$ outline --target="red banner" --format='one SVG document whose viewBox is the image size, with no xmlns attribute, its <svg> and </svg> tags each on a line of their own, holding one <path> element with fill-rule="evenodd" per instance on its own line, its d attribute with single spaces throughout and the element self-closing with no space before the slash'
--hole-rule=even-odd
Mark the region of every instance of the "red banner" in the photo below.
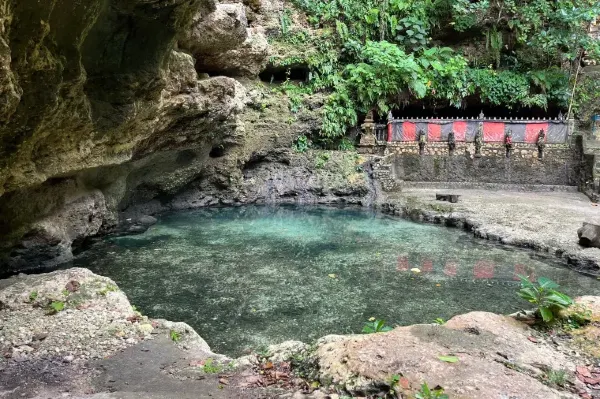
<svg viewBox="0 0 600 399">
<path fill-rule="evenodd" d="M 403 125 L 403 141 L 415 141 L 416 139 L 416 124 L 411 122 L 404 122 Z"/>
<path fill-rule="evenodd" d="M 525 129 L 525 143 L 536 143 L 539 135 L 540 130 L 544 130 L 547 135 L 548 131 L 548 123 L 527 123 Z"/>
<path fill-rule="evenodd" d="M 465 121 L 455 121 L 453 124 L 453 130 L 455 134 L 455 137 L 456 141 L 465 141 L 467 129 L 467 122 Z"/>
<path fill-rule="evenodd" d="M 428 126 L 428 141 L 435 141 L 433 142 L 441 141 L 441 125 L 439 124 L 435 124 L 429 123 Z"/>
<path fill-rule="evenodd" d="M 500 122 L 484 122 L 483 124 L 484 142 L 503 142 L 505 133 L 505 124 Z"/>
</svg>

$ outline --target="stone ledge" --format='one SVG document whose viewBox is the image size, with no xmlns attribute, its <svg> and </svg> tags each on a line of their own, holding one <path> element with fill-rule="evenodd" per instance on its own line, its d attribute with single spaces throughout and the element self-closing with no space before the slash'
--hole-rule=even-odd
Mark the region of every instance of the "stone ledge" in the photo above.
<svg viewBox="0 0 600 399">
<path fill-rule="evenodd" d="M 550 185 L 522 184 L 479 183 L 475 182 L 427 182 L 403 181 L 398 183 L 401 188 L 416 188 L 439 189 L 483 189 L 491 191 L 504 191 L 527 192 L 579 192 L 578 186 Z"/>
</svg>

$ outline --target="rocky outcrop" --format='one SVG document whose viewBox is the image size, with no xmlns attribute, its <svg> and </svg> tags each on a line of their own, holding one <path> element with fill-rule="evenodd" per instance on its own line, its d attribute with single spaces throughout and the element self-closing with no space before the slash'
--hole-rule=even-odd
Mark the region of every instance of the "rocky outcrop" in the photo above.
<svg viewBox="0 0 600 399">
<path fill-rule="evenodd" d="M 425 382 L 432 388 L 440 385 L 450 397 L 471 398 L 494 398 L 511 397 L 536 398 L 574 398 L 578 396 L 555 390 L 539 381 L 548 370 L 575 370 L 574 362 L 551 345 L 534 338 L 537 334 L 527 326 L 509 317 L 480 312 L 474 312 L 453 318 L 444 325 L 419 325 L 395 328 L 391 333 L 344 337 L 325 337 L 317 350 L 316 355 L 323 378 L 331 378 L 334 384 L 343 384 L 348 391 L 365 394 L 375 394 L 381 390 L 381 386 L 395 374 L 403 378 L 397 389 L 404 394 L 420 391 L 421 383 Z"/>
<path fill-rule="evenodd" d="M 206 55 L 212 55 L 235 49 L 243 44 L 248 36 L 247 30 L 248 24 L 244 7 L 240 2 L 233 4 L 217 4 L 215 11 L 205 16 L 200 13 L 195 15 L 191 28 L 183 33 L 179 41 L 180 47 L 188 50 L 193 54 L 197 56 Z"/>
<path fill-rule="evenodd" d="M 64 397 L 63 392 L 74 391 L 80 394 L 94 392 L 90 384 L 94 362 L 114 356 L 127 348 L 156 340 L 160 342 L 154 345 L 153 350 L 163 348 L 184 351 L 187 355 L 196 359 L 211 359 L 227 362 L 226 357 L 212 353 L 206 342 L 188 324 L 155 319 L 151 320 L 137 312 L 131 305 L 125 295 L 111 279 L 97 275 L 86 269 L 75 268 L 42 275 L 27 276 L 23 275 L 0 281 L 0 377 L 0 395 L 10 397 Z M 163 359 L 159 356 L 150 361 L 158 365 Z"/>
<path fill-rule="evenodd" d="M 348 193 L 356 203 L 364 192 L 364 184 L 347 188 L 337 185 L 321 194 L 324 171 L 314 171 L 314 159 L 288 153 L 293 141 L 300 135 L 311 134 L 319 129 L 322 97 L 304 98 L 306 106 L 292 114 L 285 94 L 270 89 L 256 79 L 264 68 L 270 52 L 264 31 L 276 29 L 283 4 L 280 0 L 218 3 L 214 0 L 124 1 L 96 1 L 84 7 L 68 3 L 38 7 L 28 0 L 8 3 L 0 10 L 2 23 L 0 54 L 3 105 L 0 110 L 0 241 L 0 268 L 3 272 L 56 265 L 72 258 L 72 246 L 84 242 L 87 237 L 117 231 L 142 231 L 145 225 L 138 218 L 170 209 L 215 204 L 275 201 L 279 195 L 307 200 L 331 202 Z M 296 180 L 285 190 L 280 181 L 289 166 Z M 271 158 L 276 165 L 272 168 L 264 165 Z M 350 173 L 344 172 L 342 183 Z"/>
<path fill-rule="evenodd" d="M 214 12 L 206 16 L 197 14 L 190 30 L 184 33 L 179 41 L 179 45 L 190 52 L 196 58 L 196 68 L 200 72 L 230 76 L 245 77 L 255 77 L 265 69 L 269 55 L 269 47 L 262 27 L 249 28 L 244 5 L 239 3 L 219 4 Z"/>
<path fill-rule="evenodd" d="M 269 46 L 266 38 L 263 32 L 259 29 L 253 28 L 249 28 L 247 37 L 243 44 L 238 48 L 214 55 L 197 55 L 197 67 L 199 71 L 208 72 L 209 74 L 220 73 L 229 76 L 247 77 L 256 76 L 265 69 L 269 56 Z"/>
<path fill-rule="evenodd" d="M 313 345 L 292 341 L 270 347 L 267 354 L 254 354 L 232 361 L 224 356 L 212 353 L 205 341 L 187 324 L 151 319 L 134 310 L 124 294 L 113 281 L 84 269 L 70 269 L 42 275 L 20 276 L 0 281 L 0 385 L 10 397 L 62 397 L 65 391 L 80 395 L 96 392 L 99 398 L 125 397 L 127 392 L 135 392 L 138 397 L 197 397 L 197 392 L 209 392 L 211 397 L 221 398 L 238 397 L 291 397 L 289 390 L 301 389 L 292 397 L 307 398 L 339 397 L 344 395 L 381 397 L 393 390 L 398 397 L 413 397 L 425 382 L 431 389 L 440 385 L 451 398 L 502 398 L 509 397 L 534 399 L 591 398 L 600 370 L 590 365 L 598 352 L 598 326 L 600 297 L 581 297 L 572 311 L 589 314 L 591 324 L 566 332 L 539 331 L 510 317 L 482 312 L 474 312 L 454 317 L 443 325 L 417 325 L 397 328 L 387 333 L 323 337 Z M 265 391 L 263 387 L 276 384 L 284 390 Z M 564 379 L 551 379 L 552 372 L 564 373 Z M 115 392 L 114 396 L 102 392 Z"/>
<path fill-rule="evenodd" d="M 178 33 L 188 28 L 193 16 L 205 16 L 216 9 L 214 2 L 207 0 L 181 1 L 94 1 L 85 6 L 68 3 L 39 5 L 30 1 L 8 2 L 2 6 L 2 53 L 3 104 L 0 129 L 0 210 L 3 215 L 0 228 L 3 246 L 11 247 L 25 235 L 25 241 L 9 256 L 19 262 L 36 258 L 35 252 L 43 258 L 68 259 L 70 246 L 73 241 L 107 230 L 116 224 L 118 205 L 127 189 L 129 172 L 136 169 L 135 161 L 163 151 L 193 147 L 209 148 L 236 129 L 236 117 L 244 108 L 245 91 L 242 85 L 233 79 L 222 77 L 198 80 L 194 59 L 188 54 L 174 50 Z"/>
<path fill-rule="evenodd" d="M 0 194 L 43 182 L 49 178 L 103 165 L 121 163 L 130 159 L 135 144 L 161 130 L 156 124 L 156 114 L 168 105 L 171 93 L 164 90 L 169 72 L 168 66 L 177 32 L 187 27 L 193 14 L 206 6 L 207 0 L 181 1 L 96 1 L 84 6 L 68 3 L 47 3 L 40 5 L 35 1 L 5 2 L 2 8 L 4 53 L 2 69 L 8 84 L 3 92 L 4 113 L 0 117 L 3 122 L 0 128 Z"/>
</svg>

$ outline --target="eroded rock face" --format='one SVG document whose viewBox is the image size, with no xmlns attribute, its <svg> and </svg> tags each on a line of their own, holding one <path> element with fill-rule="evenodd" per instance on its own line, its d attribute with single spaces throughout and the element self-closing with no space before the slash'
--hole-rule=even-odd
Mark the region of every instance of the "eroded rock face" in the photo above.
<svg viewBox="0 0 600 399">
<path fill-rule="evenodd" d="M 205 4 L 205 0 L 184 1 L 180 0 L 158 1 L 96 1 L 84 4 L 66 2 L 41 4 L 36 1 L 4 1 L 2 39 L 5 51 L 2 68 L 7 89 L 2 92 L 4 111 L 0 117 L 3 123 L 0 127 L 0 194 L 42 182 L 51 177 L 105 164 L 122 163 L 131 157 L 130 149 L 139 139 L 154 133 L 153 117 L 163 104 L 167 65 L 177 32 L 188 25 L 193 14 Z"/>
<path fill-rule="evenodd" d="M 269 46 L 266 38 L 261 29 L 253 28 L 249 28 L 247 38 L 240 47 L 225 52 L 212 55 L 197 55 L 197 66 L 198 70 L 210 73 L 219 72 L 229 76 L 237 76 L 244 77 L 255 76 L 265 69 L 269 56 Z"/>
<path fill-rule="evenodd" d="M 256 78 L 265 67 L 270 52 L 264 31 L 278 25 L 278 12 L 284 8 L 281 0 L 218 3 L 214 0 L 95 0 L 84 4 L 65 2 L 40 5 L 35 0 L 0 0 L 0 84 L 0 215 L 0 271 L 4 272 L 56 265 L 72 258 L 72 245 L 81 243 L 88 237 L 118 230 L 142 232 L 144 225 L 139 218 L 166 210 L 218 204 L 276 201 L 281 196 L 315 202 L 336 202 L 338 196 L 351 196 L 355 204 L 368 189 L 365 178 L 351 177 L 354 171 L 327 170 L 315 171 L 314 158 L 285 155 L 298 135 L 308 135 L 319 130 L 321 96 L 306 100 L 306 108 L 292 114 L 286 95 L 274 92 Z M 288 167 L 293 169 L 294 180 L 289 184 L 282 183 Z M 253 22 L 248 22 L 247 11 L 253 14 Z M 330 189 L 322 185 L 334 182 Z M 272 158 L 274 167 L 266 165 Z"/>
<path fill-rule="evenodd" d="M 0 229 L 3 245 L 9 247 L 27 233 L 22 245 L 10 254 L 12 265 L 18 268 L 37 258 L 60 261 L 69 260 L 71 242 L 109 229 L 116 224 L 118 204 L 127 190 L 127 174 L 137 167 L 130 162 L 161 151 L 210 145 L 235 130 L 236 115 L 244 108 L 245 89 L 237 81 L 224 77 L 198 80 L 194 59 L 188 54 L 174 50 L 177 33 L 187 28 L 193 16 L 207 15 L 216 10 L 216 4 L 211 0 L 127 1 L 96 1 L 89 4 L 59 3 L 40 4 L 27 0 L 3 3 L 0 57 L 3 87 L 0 115 L 0 210 L 3 214 Z"/>
<path fill-rule="evenodd" d="M 242 45 L 248 36 L 247 30 L 248 24 L 243 4 L 238 3 L 236 4 L 217 4 L 215 11 L 206 16 L 199 13 L 195 15 L 191 28 L 183 33 L 182 37 L 179 42 L 181 48 L 185 48 L 193 54 L 197 56 L 215 54 L 234 49 Z"/>
</svg>

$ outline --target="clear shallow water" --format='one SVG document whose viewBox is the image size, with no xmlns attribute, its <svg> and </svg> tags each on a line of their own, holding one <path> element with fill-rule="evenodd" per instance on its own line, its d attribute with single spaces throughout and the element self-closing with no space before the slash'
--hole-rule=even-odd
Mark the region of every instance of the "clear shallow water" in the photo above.
<svg viewBox="0 0 600 399">
<path fill-rule="evenodd" d="M 413 223 L 362 210 L 313 207 L 245 207 L 200 210 L 163 216 L 156 225 L 144 234 L 109 239 L 83 254 L 74 264 L 113 278 L 141 311 L 152 317 L 186 322 L 195 328 L 216 352 L 234 355 L 291 339 L 308 342 L 327 334 L 359 332 L 369 317 L 384 318 L 391 326 L 430 322 L 439 317 L 447 319 L 457 314 L 477 310 L 508 313 L 528 306 L 514 294 L 519 285 L 514 273 L 548 277 L 561 284 L 564 291 L 572 295 L 600 293 L 600 282 L 577 273 L 527 251 L 503 247 L 473 238 L 460 230 Z M 416 276 L 409 270 L 416 267 L 423 271 Z"/>
</svg>

